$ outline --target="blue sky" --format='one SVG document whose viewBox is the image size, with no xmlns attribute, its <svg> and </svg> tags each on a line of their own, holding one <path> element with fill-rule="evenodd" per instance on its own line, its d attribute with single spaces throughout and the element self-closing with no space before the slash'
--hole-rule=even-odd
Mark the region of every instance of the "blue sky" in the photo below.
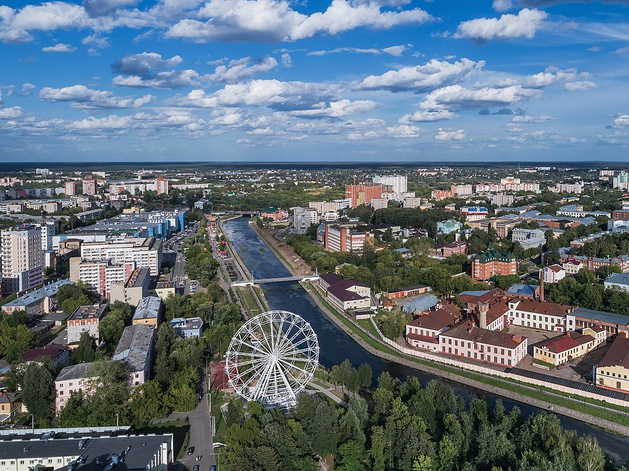
<svg viewBox="0 0 629 471">
<path fill-rule="evenodd" d="M 28 2 L 0 0 L 0 161 L 212 161 L 341 162 L 508 161 L 626 161 L 629 144 L 629 1 L 495 0 L 483 1 L 335 0 L 331 1 L 235 0 L 103 0 Z"/>
</svg>

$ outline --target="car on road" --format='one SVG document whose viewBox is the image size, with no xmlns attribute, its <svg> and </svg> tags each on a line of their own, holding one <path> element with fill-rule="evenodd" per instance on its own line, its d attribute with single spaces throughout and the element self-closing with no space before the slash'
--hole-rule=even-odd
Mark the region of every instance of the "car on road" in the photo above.
<svg viewBox="0 0 629 471">
<path fill-rule="evenodd" d="M 215 465 L 211 465 L 210 468 L 210 470 L 208 471 L 216 471 L 217 469 Z"/>
<path fill-rule="evenodd" d="M 194 465 L 193 467 L 193 471 L 199 471 L 199 467 L 200 469 L 199 465 Z"/>
<path fill-rule="evenodd" d="M 194 452 L 195 448 L 194 446 L 190 446 L 188 449 L 187 453 L 188 455 L 192 455 Z"/>
</svg>

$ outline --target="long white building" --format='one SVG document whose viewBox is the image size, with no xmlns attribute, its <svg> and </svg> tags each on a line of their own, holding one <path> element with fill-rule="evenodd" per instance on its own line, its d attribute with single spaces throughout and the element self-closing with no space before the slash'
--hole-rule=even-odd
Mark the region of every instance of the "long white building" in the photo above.
<svg viewBox="0 0 629 471">
<path fill-rule="evenodd" d="M 117 242 L 112 241 L 88 243 L 84 243 L 81 247 L 81 258 L 85 261 L 91 262 L 106 261 L 116 264 L 120 264 L 128 262 L 135 262 L 137 268 L 149 268 L 152 276 L 157 276 L 161 265 L 162 251 L 162 247 L 161 242 L 153 238 L 128 238 L 123 241 Z"/>
</svg>

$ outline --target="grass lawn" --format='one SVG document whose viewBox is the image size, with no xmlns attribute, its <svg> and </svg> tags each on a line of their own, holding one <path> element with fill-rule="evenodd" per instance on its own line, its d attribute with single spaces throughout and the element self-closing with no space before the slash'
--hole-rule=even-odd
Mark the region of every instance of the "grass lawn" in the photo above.
<svg viewBox="0 0 629 471">
<path fill-rule="evenodd" d="M 220 408 L 225 400 L 225 395 L 220 391 L 215 390 L 211 390 L 211 401 L 212 406 L 211 415 L 215 417 L 215 421 L 216 431 L 213 442 L 218 442 L 225 443 L 225 433 L 227 429 L 227 426 L 223 418 Z"/>
<path fill-rule="evenodd" d="M 174 451 L 177 457 L 181 458 L 186 452 L 189 440 L 189 436 L 190 424 L 185 420 L 176 420 L 178 421 L 167 422 L 150 425 L 143 429 L 138 431 L 138 433 L 173 433 Z"/>
</svg>

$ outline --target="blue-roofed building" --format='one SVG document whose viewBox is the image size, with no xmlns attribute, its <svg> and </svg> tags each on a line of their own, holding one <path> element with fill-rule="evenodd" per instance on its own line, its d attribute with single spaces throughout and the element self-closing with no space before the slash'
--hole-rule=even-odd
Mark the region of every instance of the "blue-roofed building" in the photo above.
<svg viewBox="0 0 629 471">
<path fill-rule="evenodd" d="M 574 316 L 576 329 L 580 329 L 588 327 L 599 326 L 603 327 L 607 331 L 607 338 L 617 334 L 629 337 L 629 316 L 619 314 L 600 311 L 579 307 L 570 315 Z"/>
<path fill-rule="evenodd" d="M 405 304 L 402 307 L 402 311 L 408 314 L 412 314 L 416 312 L 420 313 L 432 308 L 437 305 L 439 301 L 437 297 L 431 294 L 428 294 Z"/>
<path fill-rule="evenodd" d="M 618 273 L 610 276 L 604 282 L 604 286 L 606 289 L 610 289 L 614 288 L 629 292 L 629 274 L 622 273 Z"/>
<path fill-rule="evenodd" d="M 30 292 L 11 301 L 2 306 L 2 311 L 8 314 L 17 311 L 23 310 L 29 315 L 40 315 L 44 313 L 49 313 L 56 308 L 56 296 L 61 286 L 74 284 L 74 282 L 67 280 L 59 280 Z"/>
<path fill-rule="evenodd" d="M 508 288 L 507 293 L 511 295 L 532 298 L 536 298 L 538 294 L 540 287 L 535 285 L 519 284 L 515 284 Z"/>
<path fill-rule="evenodd" d="M 474 290 L 470 291 L 464 291 L 460 293 L 459 292 L 459 296 L 467 295 L 474 296 L 478 296 L 478 297 L 482 296 L 490 291 L 491 290 Z"/>
</svg>

